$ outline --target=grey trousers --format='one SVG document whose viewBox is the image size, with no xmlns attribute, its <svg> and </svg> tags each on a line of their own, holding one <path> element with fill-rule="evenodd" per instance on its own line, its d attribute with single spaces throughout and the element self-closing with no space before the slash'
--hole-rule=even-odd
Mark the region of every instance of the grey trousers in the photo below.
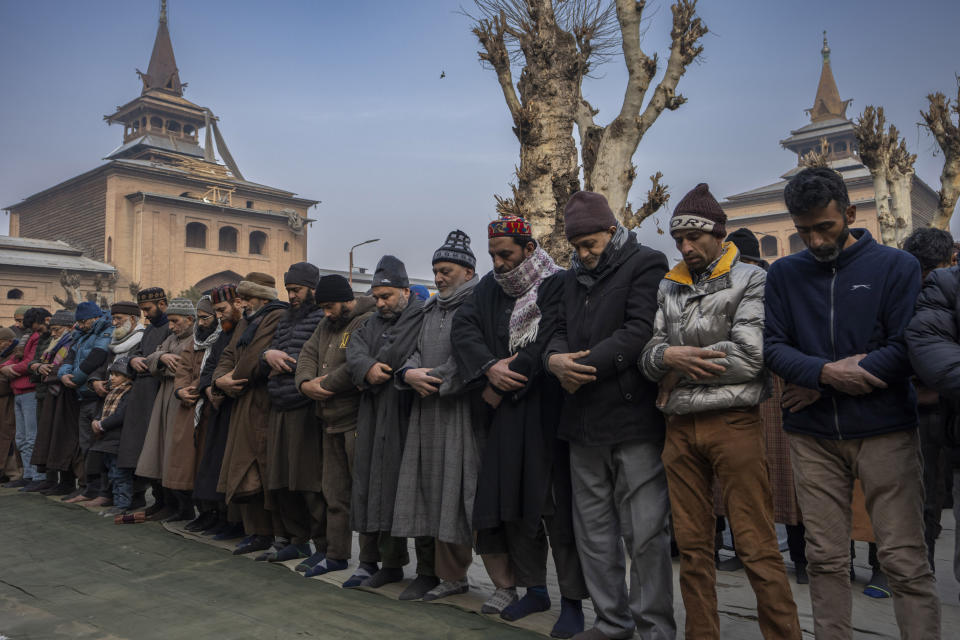
<svg viewBox="0 0 960 640">
<path fill-rule="evenodd" d="M 640 638 L 654 640 L 676 638 L 676 626 L 673 613 L 673 574 L 670 554 L 669 503 L 667 481 L 661 458 L 662 444 L 636 441 L 607 446 L 570 445 L 570 454 L 574 504 L 573 524 L 586 583 L 596 611 L 596 628 L 609 638 L 632 638 L 636 628 Z M 626 586 L 625 549 L 631 559 L 629 594 Z"/>
</svg>

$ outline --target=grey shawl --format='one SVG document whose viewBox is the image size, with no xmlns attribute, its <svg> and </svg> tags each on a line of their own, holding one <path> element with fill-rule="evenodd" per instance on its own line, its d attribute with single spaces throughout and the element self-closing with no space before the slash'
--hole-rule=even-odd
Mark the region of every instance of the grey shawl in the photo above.
<svg viewBox="0 0 960 640">
<path fill-rule="evenodd" d="M 471 518 L 479 468 L 479 448 L 471 415 L 478 391 L 465 388 L 453 357 L 450 337 L 454 314 L 465 299 L 471 294 L 479 279 L 474 277 L 448 298 L 432 297 L 426 304 L 416 349 L 405 364 L 404 368 L 431 368 L 430 374 L 443 380 L 438 393 L 427 397 L 414 399 L 400 468 L 391 534 L 400 537 L 431 536 L 445 542 L 470 546 L 472 542 Z M 398 376 L 397 385 L 401 388 L 409 388 Z"/>
</svg>

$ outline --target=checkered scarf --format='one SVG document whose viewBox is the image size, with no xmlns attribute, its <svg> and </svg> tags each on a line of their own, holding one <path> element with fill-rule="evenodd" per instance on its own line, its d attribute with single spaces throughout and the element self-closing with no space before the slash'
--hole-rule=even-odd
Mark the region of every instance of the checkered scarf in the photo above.
<svg viewBox="0 0 960 640">
<path fill-rule="evenodd" d="M 538 288 L 544 279 L 562 270 L 541 247 L 537 246 L 535 252 L 527 259 L 511 271 L 503 274 L 494 273 L 495 280 L 507 295 L 516 299 L 509 323 L 509 350 L 511 355 L 536 340 L 542 315 L 537 303 Z"/>
<path fill-rule="evenodd" d="M 101 420 L 105 419 L 114 413 L 117 409 L 123 396 L 132 388 L 132 381 L 129 380 L 115 387 L 111 388 L 104 400 L 101 416 Z"/>
</svg>

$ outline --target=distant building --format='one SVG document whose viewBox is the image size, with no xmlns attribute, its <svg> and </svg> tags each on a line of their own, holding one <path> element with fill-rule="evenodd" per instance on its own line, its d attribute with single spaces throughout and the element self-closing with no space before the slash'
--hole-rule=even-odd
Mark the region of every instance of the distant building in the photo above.
<svg viewBox="0 0 960 640">
<path fill-rule="evenodd" d="M 62 242 L 0 236 L 0 324 L 7 326 L 11 324 L 16 308 L 23 305 L 43 307 L 53 311 L 63 306 L 53 300 L 55 295 L 65 302 L 78 303 L 89 299 L 99 302 L 113 302 L 116 269 L 111 265 L 83 256 L 81 251 Z M 61 283 L 62 272 L 68 272 L 72 282 L 69 286 L 70 295 Z"/>
<path fill-rule="evenodd" d="M 800 251 L 805 248 L 794 228 L 783 198 L 783 190 L 788 180 L 801 170 L 800 158 L 812 151 L 820 151 L 822 138 L 827 140 L 829 165 L 844 177 L 851 201 L 857 208 L 857 220 L 854 226 L 867 228 L 876 239 L 880 238 L 873 184 L 868 169 L 859 160 L 853 126 L 845 113 L 851 100 L 841 100 L 830 64 L 830 49 L 824 35 L 822 70 L 813 107 L 807 110 L 810 115 L 810 123 L 791 132 L 790 136 L 779 143 L 785 148 L 797 154 L 797 165 L 781 176 L 781 180 L 749 191 L 729 196 L 721 205 L 729 217 L 727 227 L 730 232 L 742 226 L 751 229 L 759 238 L 763 257 L 769 261 Z M 929 226 L 938 205 L 937 192 L 919 178 L 914 175 L 912 193 L 913 228 Z"/>
<path fill-rule="evenodd" d="M 308 210 L 319 201 L 297 197 L 291 192 L 246 180 L 229 153 L 211 111 L 186 99 L 173 51 L 164 1 L 147 73 L 137 72 L 142 82 L 141 94 L 104 118 L 108 124 L 123 125 L 122 144 L 105 158 L 106 163 L 8 206 L 11 236 L 66 242 L 92 260 L 110 264 L 117 274 L 117 297 L 130 298 L 129 285 L 165 287 L 172 296 L 193 287 L 202 290 L 253 271 L 269 273 L 282 285 L 282 275 L 292 263 L 307 260 Z M 200 144 L 200 130 L 205 130 L 205 144 Z M 214 146 L 224 161 L 216 161 Z"/>
</svg>

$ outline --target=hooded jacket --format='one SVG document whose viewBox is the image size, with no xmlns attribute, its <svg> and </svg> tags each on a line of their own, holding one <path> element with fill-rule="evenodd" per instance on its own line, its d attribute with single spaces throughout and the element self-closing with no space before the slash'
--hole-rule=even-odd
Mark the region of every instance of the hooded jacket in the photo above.
<svg viewBox="0 0 960 640">
<path fill-rule="evenodd" d="M 914 312 L 914 307 L 921 285 L 919 262 L 907 252 L 877 244 L 867 229 L 852 229 L 856 242 L 842 251 L 833 263 L 818 262 L 808 250 L 782 258 L 772 265 L 768 274 L 766 293 L 765 357 L 767 366 L 786 382 L 821 391 L 821 399 L 796 413 L 784 412 L 785 431 L 834 440 L 869 437 L 917 427 L 916 394 L 910 379 L 911 372 L 904 332 Z M 867 354 L 859 365 L 889 385 L 862 396 L 851 396 L 819 384 L 823 365 L 857 354 Z"/>
<path fill-rule="evenodd" d="M 663 411 L 668 416 L 756 406 L 769 394 L 763 359 L 764 295 L 765 271 L 759 267 L 740 262 L 737 247 L 728 242 L 723 244 L 723 253 L 705 278 L 696 283 L 684 262 L 680 262 L 661 282 L 658 294 L 658 308 L 652 337 L 644 349 L 640 362 L 641 369 L 648 379 L 658 382 L 667 374 L 668 368 L 663 365 L 663 354 L 668 346 L 691 346 L 725 352 L 727 357 L 712 360 L 726 367 L 724 373 L 700 382 L 683 377 L 671 394 Z"/>
<path fill-rule="evenodd" d="M 582 445 L 608 445 L 633 440 L 660 441 L 664 436 L 663 416 L 656 408 L 657 385 L 643 378 L 635 365 L 652 334 L 657 308 L 658 286 L 667 271 L 667 261 L 662 253 L 640 245 L 632 233 L 625 229 L 620 242 L 616 235 L 608 245 L 595 269 L 587 271 L 575 261 L 573 268 L 560 275 L 563 280 L 563 299 L 555 333 L 548 346 L 544 358 L 545 365 L 553 354 L 589 350 L 590 354 L 577 362 L 597 368 L 597 381 L 581 386 L 574 394 L 564 393 L 564 405 L 558 433 L 559 437 Z"/>
<path fill-rule="evenodd" d="M 106 312 L 96 320 L 90 331 L 80 334 L 73 344 L 71 352 L 58 371 L 58 378 L 69 374 L 73 376 L 73 381 L 77 386 L 76 393 L 81 400 L 88 400 L 97 396 L 87 385 L 88 376 L 101 366 L 106 360 L 110 343 L 112 338 L 113 330 L 110 313 Z"/>
</svg>

